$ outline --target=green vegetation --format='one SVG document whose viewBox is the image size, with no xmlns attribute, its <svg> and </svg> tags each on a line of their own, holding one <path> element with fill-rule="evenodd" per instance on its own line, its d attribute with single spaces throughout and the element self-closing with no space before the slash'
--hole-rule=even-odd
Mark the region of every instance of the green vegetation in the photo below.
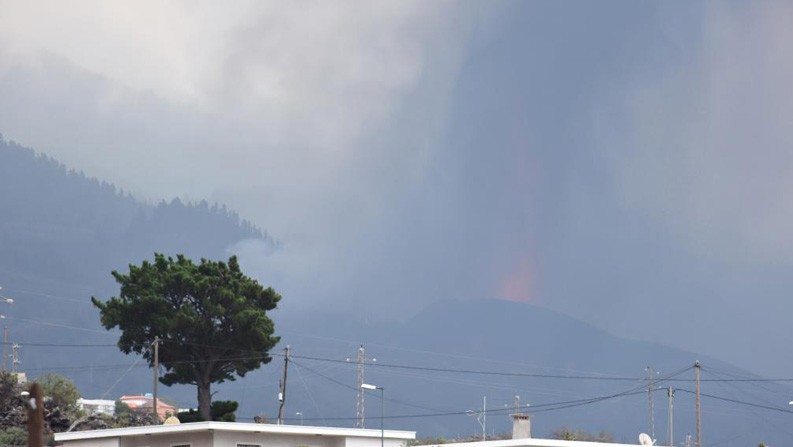
<svg viewBox="0 0 793 447">
<path fill-rule="evenodd" d="M 567 427 L 563 427 L 552 432 L 551 438 L 554 439 L 576 441 L 614 443 L 614 436 L 610 433 L 603 431 L 596 434 L 589 433 L 578 429 L 573 430 Z"/>
<path fill-rule="evenodd" d="M 20 446 L 27 445 L 27 430 L 21 427 L 9 427 L 0 431 L 0 445 L 7 446 Z"/>
<path fill-rule="evenodd" d="M 63 412 L 70 413 L 76 412 L 77 408 L 77 401 L 81 396 L 75 385 L 71 380 L 63 376 L 51 373 L 48 373 L 43 376 L 34 380 L 41 385 L 44 396 L 50 398 L 55 406 L 59 407 Z"/>
<path fill-rule="evenodd" d="M 235 413 L 238 407 L 238 402 L 234 401 L 214 401 L 211 406 L 211 421 L 234 422 L 236 421 L 236 415 Z M 195 410 L 191 410 L 186 412 L 182 412 L 176 415 L 181 423 L 206 421 L 207 419 L 203 418 L 199 412 Z"/>
<path fill-rule="evenodd" d="M 205 420 L 211 419 L 211 384 L 234 379 L 271 361 L 268 351 L 275 346 L 280 338 L 273 336 L 274 324 L 265 312 L 275 308 L 281 297 L 271 288 L 266 288 L 242 273 L 236 257 L 231 257 L 227 263 L 203 260 L 197 265 L 182 255 L 172 258 L 156 253 L 154 262 L 144 261 L 140 266 L 130 265 L 128 274 L 111 272 L 120 286 L 120 295 L 103 302 L 92 296 L 93 304 L 100 310 L 101 322 L 106 329 L 119 328 L 122 333 L 117 344 L 123 353 L 140 353 L 152 366 L 154 359 L 152 345 L 157 338 L 161 341 L 159 348 L 159 362 L 166 372 L 159 380 L 164 384 L 194 384 L 197 388 L 199 412 Z"/>
<path fill-rule="evenodd" d="M 119 399 L 118 398 L 115 402 L 114 415 L 118 417 L 118 416 L 126 414 L 130 414 L 133 412 L 132 411 L 128 404 L 125 403 Z"/>
</svg>

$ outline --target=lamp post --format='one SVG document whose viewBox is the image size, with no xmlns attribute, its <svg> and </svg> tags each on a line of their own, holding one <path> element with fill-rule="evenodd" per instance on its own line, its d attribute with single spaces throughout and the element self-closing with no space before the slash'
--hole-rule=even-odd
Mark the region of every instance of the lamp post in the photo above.
<svg viewBox="0 0 793 447">
<path fill-rule="evenodd" d="M 380 390 L 381 396 L 381 447 L 384 447 L 384 422 L 383 424 L 384 418 L 384 388 L 380 386 L 377 386 L 369 384 L 364 383 L 360 385 L 362 389 L 371 390 Z"/>
<path fill-rule="evenodd" d="M 475 412 L 472 410 L 467 410 L 466 413 L 469 416 L 477 416 L 477 420 L 482 428 L 482 441 L 486 441 L 486 417 L 487 413 L 486 400 L 486 396 L 483 396 L 483 407 L 480 412 Z"/>
</svg>

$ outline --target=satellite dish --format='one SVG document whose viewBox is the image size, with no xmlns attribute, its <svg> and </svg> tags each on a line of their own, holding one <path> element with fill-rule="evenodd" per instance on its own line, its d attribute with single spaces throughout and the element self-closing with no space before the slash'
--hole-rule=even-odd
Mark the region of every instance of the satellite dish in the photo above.
<svg viewBox="0 0 793 447">
<path fill-rule="evenodd" d="M 648 434 L 644 433 L 640 433 L 639 438 L 638 436 L 640 445 L 645 446 L 653 446 L 654 444 L 653 440 L 651 438 Z"/>
</svg>

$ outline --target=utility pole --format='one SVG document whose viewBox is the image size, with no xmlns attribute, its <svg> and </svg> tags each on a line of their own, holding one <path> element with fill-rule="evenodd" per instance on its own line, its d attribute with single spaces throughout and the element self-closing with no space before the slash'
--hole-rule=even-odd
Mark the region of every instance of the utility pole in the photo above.
<svg viewBox="0 0 793 447">
<path fill-rule="evenodd" d="M 8 327 L 4 325 L 3 331 L 3 335 L 2 358 L 2 371 L 5 372 L 7 371 L 7 354 L 6 349 L 7 351 L 8 337 Z"/>
<path fill-rule="evenodd" d="M 357 388 L 356 415 L 356 428 L 365 428 L 364 422 L 365 418 L 364 407 L 364 390 L 361 386 L 365 383 L 364 376 L 365 354 L 363 343 L 361 344 L 358 350 L 357 363 Z"/>
<path fill-rule="evenodd" d="M 43 433 L 44 423 L 44 412 L 43 391 L 40 385 L 34 382 L 31 386 L 27 403 L 27 424 L 28 428 L 27 433 L 27 446 L 32 447 L 36 447 L 44 445 Z"/>
<path fill-rule="evenodd" d="M 483 398 L 482 422 L 483 435 L 482 436 L 482 441 L 486 441 L 486 419 L 487 413 L 486 398 L 486 394 Z"/>
<path fill-rule="evenodd" d="M 668 397 L 669 401 L 668 406 L 668 446 L 674 446 L 673 435 L 673 406 L 674 390 L 672 386 L 668 386 Z"/>
<path fill-rule="evenodd" d="M 648 387 L 648 394 L 649 416 L 649 423 L 650 433 L 651 439 L 655 439 L 654 426 L 654 395 L 653 391 L 654 381 L 654 376 L 655 374 L 652 367 L 648 366 L 646 369 L 647 373 Z"/>
<path fill-rule="evenodd" d="M 698 360 L 695 362 L 696 384 L 696 447 L 702 447 L 701 440 L 701 412 L 700 389 L 700 372 L 701 366 Z"/>
<path fill-rule="evenodd" d="M 20 345 L 16 343 L 15 342 L 12 346 L 12 373 L 15 374 L 17 373 L 17 365 L 22 363 L 19 359 L 19 353 Z"/>
<path fill-rule="evenodd" d="M 286 385 L 287 375 L 288 363 L 290 352 L 290 347 L 287 345 L 285 349 L 285 361 L 284 365 L 283 378 L 281 382 L 281 389 L 279 395 L 280 404 L 279 407 L 278 420 L 278 424 L 281 425 L 284 423 L 284 410 L 286 391 Z"/>
<path fill-rule="evenodd" d="M 3 332 L 2 360 L 2 371 L 5 372 L 7 371 L 7 355 L 8 333 L 8 327 L 4 325 Z M 14 304 L 14 299 L 0 295 L 0 299 L 7 304 Z M 0 319 L 5 319 L 5 315 L 0 314 Z M 2 290 L 2 286 L 0 286 L 0 290 Z"/>
<path fill-rule="evenodd" d="M 157 406 L 158 397 L 159 365 L 158 351 L 159 341 L 159 337 L 156 335 L 153 343 L 154 349 L 154 363 L 153 361 L 154 368 L 153 391 L 153 415 L 155 420 L 159 420 L 159 416 Z"/>
</svg>

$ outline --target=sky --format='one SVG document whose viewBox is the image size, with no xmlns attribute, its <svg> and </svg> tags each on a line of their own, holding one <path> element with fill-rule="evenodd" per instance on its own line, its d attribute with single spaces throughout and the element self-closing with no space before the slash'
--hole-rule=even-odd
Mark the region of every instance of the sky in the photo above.
<svg viewBox="0 0 793 447">
<path fill-rule="evenodd" d="M 793 359 L 785 355 L 792 336 L 793 198 L 793 6 L 787 1 L 729 2 L 382 2 L 185 2 L 0 2 L 0 133 L 151 202 L 173 198 L 224 202 L 283 243 L 276 253 L 251 240 L 233 246 L 251 275 L 279 289 L 294 307 L 323 305 L 353 309 L 374 320 L 412 314 L 437 298 L 493 298 L 527 302 L 575 316 L 620 335 L 654 341 L 718 357 L 761 374 L 789 376 Z"/>
</svg>

